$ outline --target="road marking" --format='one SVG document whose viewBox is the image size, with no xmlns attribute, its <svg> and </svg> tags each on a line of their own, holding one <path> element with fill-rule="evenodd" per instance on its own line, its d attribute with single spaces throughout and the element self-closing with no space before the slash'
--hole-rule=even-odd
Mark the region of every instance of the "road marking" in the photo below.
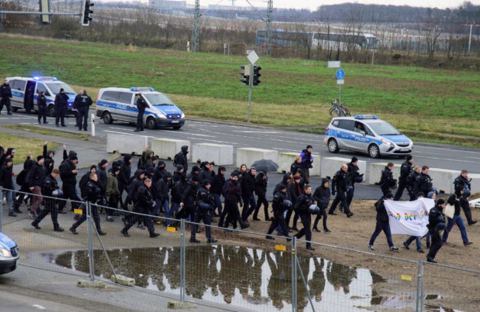
<svg viewBox="0 0 480 312">
<path fill-rule="evenodd" d="M 33 307 L 40 310 L 45 310 L 47 309 L 43 306 L 37 304 L 33 304 L 32 307 Z"/>
</svg>

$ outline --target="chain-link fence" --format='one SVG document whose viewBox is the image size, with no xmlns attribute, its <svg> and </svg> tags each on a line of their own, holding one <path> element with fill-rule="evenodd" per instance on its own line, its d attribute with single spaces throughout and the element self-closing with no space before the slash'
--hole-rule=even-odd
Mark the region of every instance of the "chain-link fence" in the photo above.
<svg viewBox="0 0 480 312">
<path fill-rule="evenodd" d="M 74 202 L 60 198 L 12 191 L 13 207 L 5 198 L 10 195 L 3 194 L 0 207 L 0 228 L 16 241 L 20 249 L 20 264 L 46 270 L 87 276 L 91 279 L 112 279 L 122 284 L 131 284 L 154 293 L 167 293 L 183 301 L 203 302 L 238 311 L 477 311 L 480 271 L 404 259 L 310 241 L 315 253 L 305 249 L 306 241 L 274 235 L 268 238 L 262 233 L 195 223 L 185 219 L 178 220 L 82 202 Z M 40 223 L 27 217 L 27 206 L 36 217 L 62 209 L 57 220 L 48 216 Z M 17 206 L 24 212 L 14 218 L 7 215 Z M 105 221 L 104 214 L 108 215 L 111 222 Z M 63 233 L 59 223 L 65 225 Z"/>
</svg>

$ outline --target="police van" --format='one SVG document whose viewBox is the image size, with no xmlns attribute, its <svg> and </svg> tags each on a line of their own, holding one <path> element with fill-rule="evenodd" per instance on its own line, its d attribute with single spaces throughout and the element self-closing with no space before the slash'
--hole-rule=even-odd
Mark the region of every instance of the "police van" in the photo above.
<svg viewBox="0 0 480 312">
<path fill-rule="evenodd" d="M 143 97 L 148 105 L 144 114 L 144 123 L 147 128 L 152 129 L 169 127 L 178 130 L 185 124 L 185 114 L 164 94 L 148 87 L 116 88 L 111 87 L 100 89 L 96 103 L 96 116 L 102 118 L 105 124 L 111 124 L 116 121 L 131 123 L 137 123 L 138 110 L 136 104 L 139 97 Z"/>
<path fill-rule="evenodd" d="M 339 117 L 333 118 L 326 130 L 324 141 L 330 153 L 336 153 L 340 150 L 345 150 L 366 153 L 372 158 L 378 158 L 382 156 L 390 155 L 405 156 L 411 154 L 413 150 L 413 142 L 406 136 L 401 133 L 389 123 L 380 119 L 374 115 L 358 115 L 351 117 Z"/>
<path fill-rule="evenodd" d="M 0 274 L 5 274 L 13 271 L 16 269 L 17 261 L 19 258 L 19 250 L 17 245 L 15 241 L 14 241 L 6 235 L 0 232 Z"/>
<path fill-rule="evenodd" d="M 63 88 L 68 97 L 68 112 L 74 112 L 73 103 L 77 93 L 67 84 L 54 77 L 8 77 L 5 79 L 9 82 L 12 92 L 12 96 L 11 105 L 14 112 L 20 109 L 24 109 L 28 112 L 38 110 L 37 101 L 39 92 L 43 91 L 47 100 L 47 113 L 50 117 L 55 115 L 55 110 L 54 103 L 55 97 Z"/>
</svg>

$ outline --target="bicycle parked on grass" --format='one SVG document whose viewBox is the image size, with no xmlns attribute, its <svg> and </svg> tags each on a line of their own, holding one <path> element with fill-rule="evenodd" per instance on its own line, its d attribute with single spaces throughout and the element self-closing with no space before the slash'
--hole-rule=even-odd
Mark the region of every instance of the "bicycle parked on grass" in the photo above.
<svg viewBox="0 0 480 312">
<path fill-rule="evenodd" d="M 338 99 L 336 99 L 332 101 L 330 110 L 329 111 L 330 115 L 333 116 L 342 117 L 346 117 L 351 116 L 349 109 L 341 103 L 340 102 Z"/>
</svg>

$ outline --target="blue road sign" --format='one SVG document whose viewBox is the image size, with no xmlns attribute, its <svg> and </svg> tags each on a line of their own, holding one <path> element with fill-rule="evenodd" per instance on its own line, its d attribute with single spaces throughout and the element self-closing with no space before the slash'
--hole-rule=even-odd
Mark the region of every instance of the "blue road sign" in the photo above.
<svg viewBox="0 0 480 312">
<path fill-rule="evenodd" d="M 343 69 L 341 68 L 339 68 L 336 72 L 336 79 L 339 80 L 344 80 L 345 78 L 345 73 Z"/>
</svg>

